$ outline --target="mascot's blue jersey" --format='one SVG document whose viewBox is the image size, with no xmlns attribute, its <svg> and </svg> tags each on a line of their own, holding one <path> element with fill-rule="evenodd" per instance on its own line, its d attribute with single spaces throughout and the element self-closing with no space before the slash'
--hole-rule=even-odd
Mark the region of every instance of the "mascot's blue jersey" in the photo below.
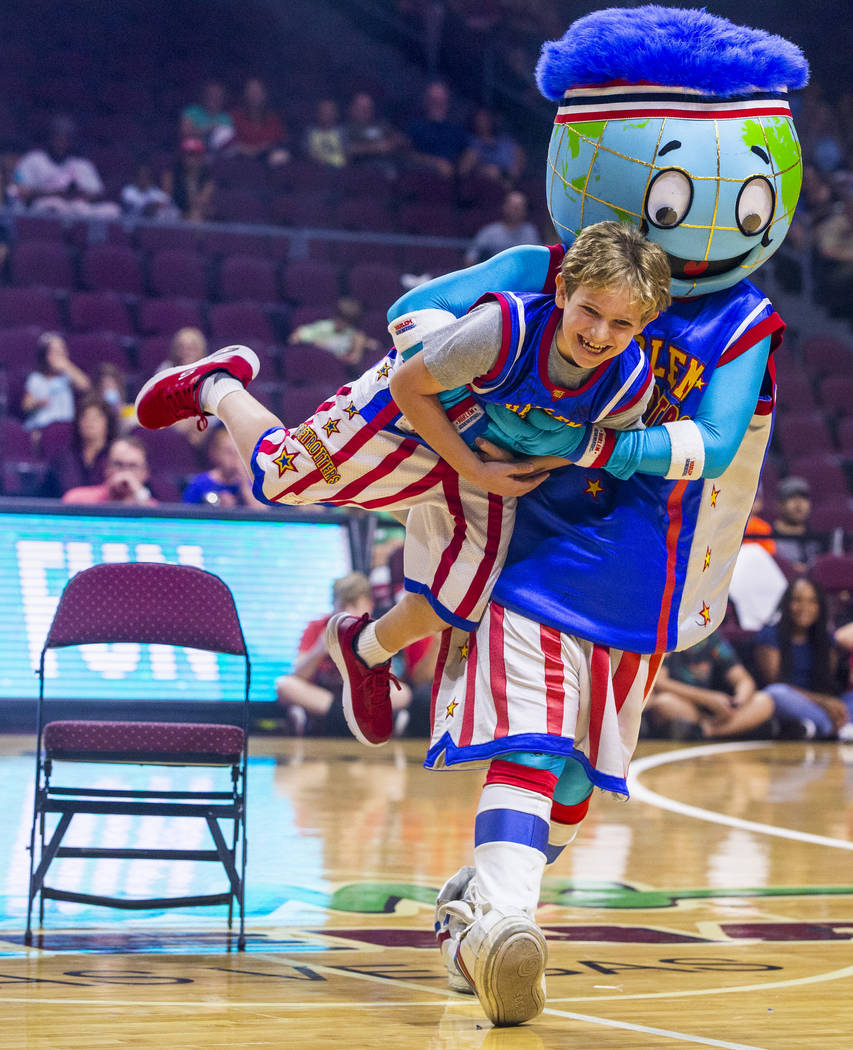
<svg viewBox="0 0 853 1050">
<path fill-rule="evenodd" d="M 583 385 L 576 389 L 558 387 L 548 378 L 548 362 L 551 345 L 563 314 L 550 295 L 516 295 L 509 292 L 486 295 L 479 301 L 492 300 L 500 305 L 502 322 L 502 342 L 498 358 L 490 372 L 475 379 L 469 386 L 480 400 L 505 406 L 523 418 L 533 408 L 541 408 L 556 421 L 578 427 L 590 422 L 604 422 L 608 416 L 624 412 L 648 396 L 652 382 L 650 369 L 646 356 L 635 341 L 631 341 L 625 351 L 600 365 Z"/>
<path fill-rule="evenodd" d="M 572 466 L 552 474 L 551 478 L 519 502 L 515 528 L 506 564 L 493 593 L 494 600 L 537 621 L 618 649 L 650 653 L 686 648 L 707 635 L 723 618 L 731 575 L 753 499 L 770 434 L 774 391 L 772 357 L 756 409 L 734 459 L 719 477 L 684 482 L 639 473 L 622 481 L 595 467 Z M 784 326 L 768 300 L 750 283 L 744 280 L 734 287 L 694 299 L 678 300 L 647 327 L 639 341 L 646 347 L 656 386 L 644 418 L 647 426 L 694 417 L 713 373 L 769 336 L 775 345 Z"/>
</svg>

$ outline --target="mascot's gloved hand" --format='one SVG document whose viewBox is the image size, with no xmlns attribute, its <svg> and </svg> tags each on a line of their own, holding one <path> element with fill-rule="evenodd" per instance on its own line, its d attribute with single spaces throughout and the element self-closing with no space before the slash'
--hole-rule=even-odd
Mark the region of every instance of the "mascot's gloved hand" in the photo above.
<svg viewBox="0 0 853 1050">
<path fill-rule="evenodd" d="M 528 455 L 552 455 L 570 459 L 573 452 L 585 442 L 586 428 L 570 426 L 537 409 L 531 410 L 524 418 L 501 405 L 489 403 L 485 406 L 490 422 L 485 436 L 504 447 Z"/>
</svg>

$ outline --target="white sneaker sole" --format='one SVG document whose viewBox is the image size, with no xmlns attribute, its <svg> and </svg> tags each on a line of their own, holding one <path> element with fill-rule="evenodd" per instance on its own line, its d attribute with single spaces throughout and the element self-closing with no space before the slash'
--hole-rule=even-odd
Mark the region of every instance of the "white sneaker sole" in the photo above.
<svg viewBox="0 0 853 1050">
<path fill-rule="evenodd" d="M 538 927 L 509 915 L 491 930 L 478 954 L 474 984 L 480 1003 L 493 1024 L 498 1027 L 519 1025 L 538 1016 L 544 1008 L 545 999 L 543 978 L 547 961 L 547 946 L 544 936 Z"/>
</svg>

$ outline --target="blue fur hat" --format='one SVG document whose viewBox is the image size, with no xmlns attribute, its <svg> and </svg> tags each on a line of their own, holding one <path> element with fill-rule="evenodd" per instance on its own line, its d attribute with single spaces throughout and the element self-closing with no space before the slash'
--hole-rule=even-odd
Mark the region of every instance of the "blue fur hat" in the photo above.
<svg viewBox="0 0 853 1050">
<path fill-rule="evenodd" d="M 612 8 L 596 11 L 575 21 L 560 40 L 544 43 L 536 71 L 536 79 L 542 95 L 557 102 L 568 88 L 619 81 L 631 84 L 645 83 L 693 89 L 706 94 L 723 96 L 801 88 L 808 82 L 809 66 L 800 49 L 782 37 L 736 24 L 700 9 L 680 9 L 649 5 L 630 9 Z"/>
</svg>

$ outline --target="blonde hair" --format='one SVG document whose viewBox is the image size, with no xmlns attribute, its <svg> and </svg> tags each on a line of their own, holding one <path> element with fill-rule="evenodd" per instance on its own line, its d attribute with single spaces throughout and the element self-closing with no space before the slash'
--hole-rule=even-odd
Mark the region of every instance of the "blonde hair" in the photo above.
<svg viewBox="0 0 853 1050">
<path fill-rule="evenodd" d="M 631 303 L 639 307 L 643 320 L 667 308 L 671 302 L 670 288 L 671 272 L 666 254 L 660 246 L 648 240 L 633 226 L 613 221 L 597 223 L 582 229 L 565 254 L 560 268 L 568 298 L 581 284 L 600 289 L 627 289 Z"/>
<path fill-rule="evenodd" d="M 370 581 L 366 575 L 360 572 L 353 572 L 334 581 L 333 588 L 333 600 L 336 608 L 345 606 L 354 602 L 363 597 L 372 597 L 372 590 Z"/>
</svg>

